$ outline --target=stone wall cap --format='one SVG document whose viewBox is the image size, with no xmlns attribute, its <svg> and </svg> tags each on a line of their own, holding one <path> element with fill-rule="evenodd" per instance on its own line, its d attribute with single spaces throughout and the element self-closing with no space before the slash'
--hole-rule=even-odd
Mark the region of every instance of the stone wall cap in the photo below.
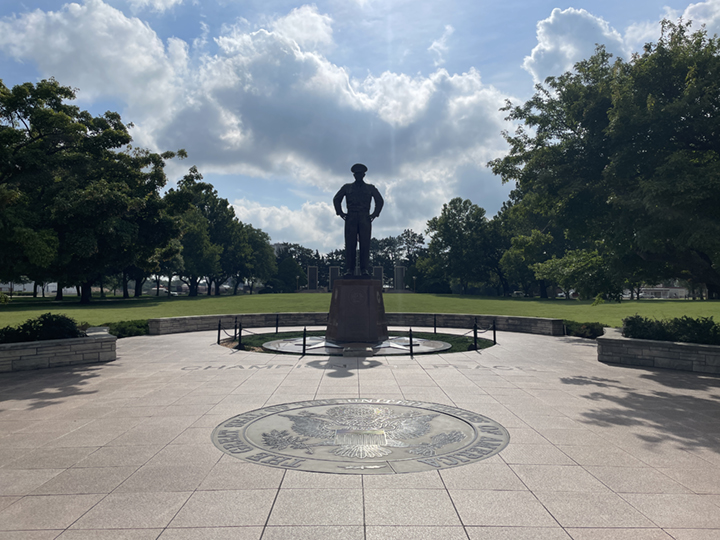
<svg viewBox="0 0 720 540">
<path fill-rule="evenodd" d="M 604 335 L 596 338 L 597 341 L 610 343 L 616 341 L 631 344 L 650 346 L 656 348 L 674 346 L 688 348 L 698 348 L 710 351 L 720 351 L 720 345 L 711 345 L 695 343 L 654 340 L 638 338 L 629 338 L 622 335 L 622 330 L 618 328 L 606 328 L 604 330 Z"/>
</svg>

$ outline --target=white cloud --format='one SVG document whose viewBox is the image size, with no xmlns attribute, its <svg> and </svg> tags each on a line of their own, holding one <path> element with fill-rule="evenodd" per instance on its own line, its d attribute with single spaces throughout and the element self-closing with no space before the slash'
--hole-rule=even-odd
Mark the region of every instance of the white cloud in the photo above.
<svg viewBox="0 0 720 540">
<path fill-rule="evenodd" d="M 626 52 L 624 41 L 620 33 L 614 29 L 604 20 L 591 14 L 583 9 L 569 8 L 565 10 L 555 8 L 547 19 L 541 20 L 537 25 L 537 44 L 533 49 L 530 56 L 525 58 L 523 66 L 533 77 L 536 82 L 542 82 L 549 76 L 557 76 L 571 69 L 576 62 L 589 57 L 593 54 L 597 44 L 605 45 L 607 50 L 614 55 L 625 56 Z"/>
<path fill-rule="evenodd" d="M 432 43 L 428 49 L 435 56 L 434 65 L 437 67 L 445 63 L 445 55 L 448 53 L 449 49 L 447 42 L 450 37 L 454 32 L 454 28 L 450 25 L 446 25 L 443 35 Z"/>
<path fill-rule="evenodd" d="M 397 234 L 409 226 L 418 232 L 460 188 L 472 199 L 474 181 L 490 184 L 476 190 L 487 198 L 476 203 L 498 209 L 509 189 L 487 173 L 484 162 L 506 151 L 500 132 L 505 126 L 500 108 L 508 96 L 483 83 L 477 70 L 452 75 L 442 68 L 427 76 L 390 72 L 353 79 L 344 67 L 332 63 L 322 52 L 333 48 L 332 19 L 305 5 L 257 30 L 242 20 L 212 36 L 208 27 L 192 47 L 175 37 L 163 42 L 148 25 L 97 0 L 87 0 L 84 5 L 70 4 L 57 12 L 37 11 L 0 22 L 0 49 L 21 61 L 34 61 L 44 76 L 54 75 L 63 84 L 80 87 L 84 98 L 115 99 L 127 104 L 122 116 L 136 125 L 133 132 L 136 144 L 160 150 L 185 148 L 203 174 L 239 174 L 287 187 L 286 200 L 292 200 L 291 188 L 306 184 L 328 194 L 327 202 L 268 206 L 241 199 L 235 202 L 239 217 L 268 232 L 275 241 L 293 241 L 329 249 L 341 246 L 341 226 L 329 202 L 340 185 L 352 180 L 348 167 L 359 161 L 369 166 L 368 181 L 375 183 L 386 198 L 386 208 L 375 226 L 375 235 Z M 169 166 L 170 173 L 188 166 L 183 163 Z"/>
<path fill-rule="evenodd" d="M 148 8 L 157 12 L 163 12 L 170 9 L 176 5 L 182 4 L 183 0 L 127 0 L 133 10 L 140 10 Z"/>
<path fill-rule="evenodd" d="M 533 49 L 530 56 L 526 57 L 523 64 L 524 69 L 532 75 L 535 82 L 542 82 L 548 76 L 559 75 L 571 69 L 575 63 L 592 55 L 597 44 L 604 44 L 609 53 L 628 59 L 633 52 L 642 52 L 643 46 L 649 42 L 657 42 L 660 36 L 661 28 L 659 22 L 664 18 L 676 23 L 680 19 L 693 22 L 692 29 L 697 30 L 704 25 L 710 36 L 720 32 L 720 0 L 709 0 L 691 4 L 682 11 L 665 7 L 655 20 L 640 21 L 630 24 L 622 35 L 602 18 L 595 16 L 583 9 L 569 8 L 563 11 L 555 7 L 550 16 L 537 24 L 537 44 Z"/>
<path fill-rule="evenodd" d="M 241 221 L 248 223 L 269 233 L 274 242 L 283 242 L 298 243 L 306 246 L 311 245 L 320 250 L 326 252 L 336 249 L 343 245 L 343 221 L 336 215 L 331 203 L 306 203 L 298 210 L 291 210 L 285 206 L 264 206 L 256 202 L 245 199 L 237 199 L 233 204 L 236 214 Z"/>
<path fill-rule="evenodd" d="M 701 25 L 705 25 L 709 35 L 720 34 L 720 0 L 706 0 L 708 1 L 691 4 L 684 10 L 682 17 L 685 21 L 692 20 L 694 29 L 699 29 Z"/>
<path fill-rule="evenodd" d="M 87 0 L 83 5 L 68 3 L 58 12 L 36 10 L 16 17 L 0 20 L 0 49 L 20 61 L 33 60 L 43 75 L 56 77 L 61 83 L 80 88 L 79 97 L 84 101 L 107 96 L 121 97 L 127 103 L 141 106 L 146 110 L 164 110 L 176 95 L 177 79 L 187 68 L 187 46 L 182 40 L 171 38 L 165 45 L 157 36 L 154 31 L 139 19 L 126 17 L 123 13 L 99 0 Z"/>
<path fill-rule="evenodd" d="M 272 25 L 273 30 L 283 36 L 294 41 L 300 47 L 307 50 L 314 50 L 333 44 L 332 20 L 328 15 L 319 14 L 316 6 L 305 5 L 291 11 L 288 15 L 275 20 Z"/>
</svg>

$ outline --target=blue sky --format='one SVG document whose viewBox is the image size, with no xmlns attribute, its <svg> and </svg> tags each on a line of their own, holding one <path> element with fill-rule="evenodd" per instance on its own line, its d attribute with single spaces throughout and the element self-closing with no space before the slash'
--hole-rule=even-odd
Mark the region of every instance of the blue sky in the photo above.
<svg viewBox="0 0 720 540">
<path fill-rule="evenodd" d="M 233 204 L 240 219 L 268 232 L 275 242 L 295 242 L 326 252 L 342 246 L 342 223 L 333 211 L 331 198 L 343 183 L 351 181 L 350 166 L 361 161 L 369 167 L 367 179 L 378 187 L 386 199 L 385 209 L 374 225 L 374 236 L 398 235 L 405 227 L 424 233 L 425 225 L 451 197 L 468 198 L 494 215 L 510 191 L 484 165 L 507 150 L 500 131 L 513 128 L 498 110 L 508 98 L 517 104 L 531 97 L 535 83 L 571 68 L 574 62 L 590 55 L 598 42 L 624 58 L 658 36 L 661 17 L 689 19 L 715 33 L 720 32 L 720 0 L 695 2 L 649 0 L 559 3 L 544 0 L 489 2 L 482 0 L 328 0 L 311 3 L 265 0 L 93 0 L 64 4 L 56 1 L 22 0 L 0 4 L 0 77 L 7 86 L 54 76 L 62 84 L 78 88 L 78 105 L 96 114 L 112 109 L 133 125 L 134 144 L 162 151 L 186 148 L 190 158 L 167 166 L 172 185 L 193 164 Z"/>
</svg>

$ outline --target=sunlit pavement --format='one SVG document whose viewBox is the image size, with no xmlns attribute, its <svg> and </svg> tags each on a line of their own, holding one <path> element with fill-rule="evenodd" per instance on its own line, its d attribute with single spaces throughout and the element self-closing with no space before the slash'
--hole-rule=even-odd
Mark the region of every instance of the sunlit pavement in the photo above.
<svg viewBox="0 0 720 540">
<path fill-rule="evenodd" d="M 360 359 L 284 356 L 234 351 L 214 344 L 214 332 L 118 340 L 118 360 L 109 364 L 0 375 L 0 540 L 92 540 L 198 539 L 269 540 L 288 539 L 578 540 L 707 540 L 720 538 L 720 378 L 690 373 L 613 367 L 597 363 L 594 341 L 498 332 L 498 346 L 481 351 L 430 356 L 374 358 L 372 364 Z M 348 397 L 417 400 L 455 406 L 482 414 L 507 427 L 512 440 L 499 455 L 461 467 L 411 474 L 374 476 L 321 474 L 267 467 L 242 461 L 220 451 L 211 442 L 211 431 L 221 422 L 245 411 L 285 402 Z"/>
</svg>

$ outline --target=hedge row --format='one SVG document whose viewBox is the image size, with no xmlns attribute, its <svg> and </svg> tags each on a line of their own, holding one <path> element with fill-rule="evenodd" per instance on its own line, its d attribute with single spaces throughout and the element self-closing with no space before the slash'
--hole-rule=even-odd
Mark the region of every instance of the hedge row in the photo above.
<svg viewBox="0 0 720 540">
<path fill-rule="evenodd" d="M 9 327 L 0 328 L 0 343 L 13 343 L 62 339 L 84 337 L 86 334 L 77 324 L 75 320 L 63 315 L 56 315 L 49 313 L 45 313 L 33 319 L 28 320 L 16 327 L 7 326 Z"/>
<path fill-rule="evenodd" d="M 623 319 L 623 333 L 624 337 L 664 341 L 682 342 L 713 345 L 720 345 L 720 323 L 715 323 L 712 317 L 701 317 L 696 319 L 685 316 L 679 318 L 658 320 L 636 315 Z"/>
<path fill-rule="evenodd" d="M 46 313 L 35 318 L 29 319 L 17 327 L 8 326 L 0 329 L 0 343 L 14 343 L 85 337 L 87 328 L 92 326 L 88 323 L 78 323 L 70 317 Z M 131 320 L 102 324 L 109 327 L 109 333 L 120 338 L 142 335 L 146 335 L 150 332 L 147 320 Z"/>
<path fill-rule="evenodd" d="M 565 335 L 593 339 L 603 335 L 603 324 L 596 322 L 590 322 L 582 323 L 568 320 L 564 320 L 565 330 Z"/>
</svg>

